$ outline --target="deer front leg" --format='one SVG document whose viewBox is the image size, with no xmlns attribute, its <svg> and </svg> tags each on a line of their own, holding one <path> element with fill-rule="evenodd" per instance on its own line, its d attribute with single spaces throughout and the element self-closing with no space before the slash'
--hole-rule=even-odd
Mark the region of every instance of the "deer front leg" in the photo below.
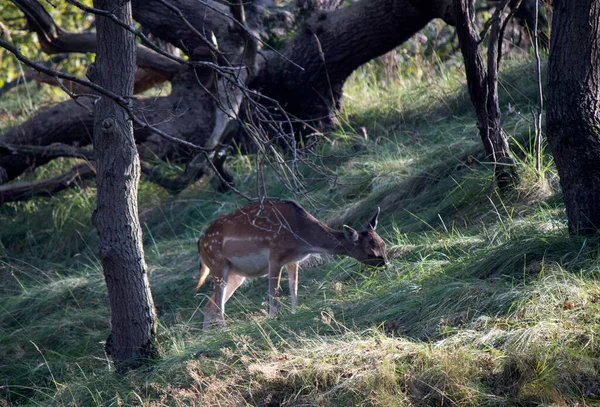
<svg viewBox="0 0 600 407">
<path fill-rule="evenodd" d="M 210 330 L 211 324 L 211 323 L 215 318 L 215 314 L 218 310 L 218 307 L 216 306 L 215 299 L 215 295 L 213 295 L 208 301 L 204 309 L 204 313 L 203 330 L 206 331 Z"/>
<path fill-rule="evenodd" d="M 289 287 L 290 293 L 290 298 L 292 306 L 292 313 L 296 312 L 297 301 L 298 279 L 298 275 L 299 262 L 287 264 L 288 280 Z"/>
<path fill-rule="evenodd" d="M 283 267 L 281 264 L 277 263 L 270 262 L 269 267 L 269 274 L 268 272 L 269 279 L 269 316 L 273 316 L 277 313 L 278 309 L 278 304 L 279 290 L 280 280 Z"/>
</svg>

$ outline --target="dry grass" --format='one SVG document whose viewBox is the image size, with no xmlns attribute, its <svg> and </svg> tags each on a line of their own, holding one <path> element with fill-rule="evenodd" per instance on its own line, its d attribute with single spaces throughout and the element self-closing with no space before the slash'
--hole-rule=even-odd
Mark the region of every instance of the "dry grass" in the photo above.
<svg viewBox="0 0 600 407">
<path fill-rule="evenodd" d="M 68 192 L 50 201 L 40 200 L 0 207 L 0 273 L 4 279 L 0 294 L 0 404 L 79 406 L 421 406 L 593 406 L 600 397 L 600 344 L 596 338 L 600 325 L 600 292 L 597 239 L 570 239 L 551 164 L 540 174 L 532 170 L 529 148 L 515 149 L 522 181 L 519 189 L 507 195 L 495 191 L 490 167 L 480 162 L 479 142 L 470 105 L 459 85 L 462 72 L 437 66 L 429 72 L 389 82 L 387 89 L 375 88 L 379 75 L 366 68 L 357 73 L 346 89 L 348 103 L 335 142 L 322 146 L 327 166 L 338 176 L 335 186 L 315 178 L 312 194 L 318 205 L 310 211 L 332 223 L 361 225 L 378 205 L 383 209 L 378 229 L 393 251 L 392 265 L 384 270 L 367 270 L 353 260 L 327 257 L 300 271 L 300 307 L 295 315 L 285 307 L 275 320 L 265 317 L 266 283 L 258 280 L 239 289 L 227 305 L 228 327 L 202 333 L 202 305 L 210 291 L 210 285 L 193 295 L 197 274 L 196 239 L 208 222 L 242 203 L 232 194 L 216 195 L 203 184 L 193 186 L 179 196 L 170 197 L 156 187 L 143 182 L 140 193 L 146 255 L 154 298 L 159 314 L 164 357 L 153 366 L 121 376 L 114 373 L 102 345 L 108 334 L 108 303 L 89 215 L 94 206 L 93 189 Z M 502 79 L 519 93 L 502 95 L 503 101 L 528 112 L 527 64 L 514 66 Z M 249 192 L 257 185 L 251 160 L 245 157 L 230 162 L 239 175 L 238 186 Z M 506 130 L 524 138 L 521 119 L 508 111 L 505 115 Z M 290 196 L 271 173 L 264 173 L 273 196 Z"/>
</svg>

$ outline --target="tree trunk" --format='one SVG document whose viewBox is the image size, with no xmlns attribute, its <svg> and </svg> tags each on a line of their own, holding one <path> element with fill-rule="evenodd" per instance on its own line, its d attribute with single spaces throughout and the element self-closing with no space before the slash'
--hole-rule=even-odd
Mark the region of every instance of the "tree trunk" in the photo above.
<svg viewBox="0 0 600 407">
<path fill-rule="evenodd" d="M 291 113 L 292 119 L 326 130 L 339 106 L 343 86 L 348 76 L 359 66 L 397 46 L 414 34 L 433 18 L 443 18 L 448 22 L 453 23 L 452 0 L 362 0 L 336 10 L 316 12 L 298 32 L 281 54 L 267 50 L 262 53 L 255 69 L 241 69 L 234 79 L 243 85 L 250 81 L 249 87 L 271 97 Z M 178 63 L 138 44 L 138 67 L 153 70 L 171 82 L 172 90 L 168 96 L 138 99 L 132 102 L 136 115 L 163 132 L 180 139 L 208 148 L 218 147 L 228 123 L 236 117 L 245 97 L 231 82 L 205 65 L 190 66 Z M 230 71 L 246 62 L 249 40 L 226 15 L 231 13 L 228 6 L 209 0 L 210 8 L 193 0 L 171 0 L 167 3 L 160 0 L 132 0 L 135 19 L 156 38 L 178 45 L 192 64 L 201 61 L 215 63 Z M 71 100 L 35 116 L 22 125 L 8 131 L 0 138 L 3 143 L 41 146 L 59 142 L 67 145 L 80 146 L 88 144 L 92 130 L 91 115 Z M 40 29 L 35 31 L 46 39 L 45 50 L 97 50 L 96 39 L 60 29 L 34 0 L 13 0 L 29 10 L 38 10 L 36 14 L 28 13 L 28 22 Z M 136 127 L 135 136 L 142 159 L 150 158 L 191 160 L 195 155 L 188 149 L 154 134 L 145 127 Z M 0 148 L 0 184 L 10 182 L 25 171 L 47 162 L 50 157 L 18 152 L 7 153 Z M 263 31 L 261 7 L 256 4 L 245 7 L 253 12 L 247 14 L 248 25 L 254 33 Z M 276 120 L 256 112 L 247 112 L 249 117 L 266 132 L 274 132 Z M 211 54 L 209 49 L 215 45 L 204 37 L 211 37 L 214 33 L 220 54 Z M 92 102 L 80 97 L 81 102 L 91 107 Z M 261 102 L 268 103 L 265 98 L 255 97 Z M 281 111 L 272 111 L 276 119 Z M 183 15 L 173 10 L 174 5 Z M 218 7 L 219 12 L 214 11 L 211 7 Z M 32 24 L 39 21 L 45 24 Z"/>
<path fill-rule="evenodd" d="M 350 74 L 362 64 L 393 49 L 407 40 L 434 18 L 443 18 L 450 23 L 454 23 L 451 0 L 412 1 L 408 0 L 363 0 L 333 11 L 318 11 L 303 26 L 282 52 L 289 60 L 284 59 L 279 55 L 272 52 L 265 52 L 264 70 L 253 84 L 266 95 L 278 101 L 281 106 L 294 117 L 298 118 L 319 129 L 327 129 L 332 122 L 332 114 L 340 107 L 343 85 Z"/>
<path fill-rule="evenodd" d="M 475 110 L 478 121 L 477 125 L 489 163 L 494 164 L 494 175 L 499 189 L 505 189 L 515 184 L 518 178 L 516 173 L 514 161 L 510 154 L 508 143 L 502 132 L 498 94 L 498 73 L 500 62 L 501 48 L 500 27 L 503 21 L 502 17 L 505 4 L 501 5 L 492 18 L 492 24 L 488 49 L 487 72 L 479 50 L 480 41 L 468 11 L 474 9 L 473 4 L 474 0 L 455 0 L 457 22 L 456 27 L 461 50 L 463 56 L 468 87 L 471 100 Z"/>
<path fill-rule="evenodd" d="M 563 192 L 570 233 L 580 235 L 594 234 L 600 227 L 600 24 L 600 2 L 595 0 L 555 0 L 553 18 L 549 61 L 548 76 L 546 133 L 559 174 Z"/>
<path fill-rule="evenodd" d="M 125 110 L 106 97 L 102 97 L 96 105 L 94 125 L 94 145 L 97 169 L 97 208 L 93 216 L 93 222 L 98 231 L 100 239 L 100 255 L 109 294 L 111 310 L 111 333 L 106 343 L 106 350 L 120 370 L 136 367 L 144 361 L 154 358 L 157 354 L 156 332 L 157 328 L 156 316 L 145 265 L 137 205 L 137 191 L 140 174 L 140 165 L 133 134 L 132 123 Z M 119 95 L 127 97 L 132 95 L 135 69 L 135 36 L 108 19 L 98 16 L 97 21 L 98 40 L 96 62 L 98 84 Z M 105 10 L 111 10 L 119 19 L 131 25 L 131 5 L 128 1 L 112 0 L 94 0 L 95 7 Z"/>
</svg>

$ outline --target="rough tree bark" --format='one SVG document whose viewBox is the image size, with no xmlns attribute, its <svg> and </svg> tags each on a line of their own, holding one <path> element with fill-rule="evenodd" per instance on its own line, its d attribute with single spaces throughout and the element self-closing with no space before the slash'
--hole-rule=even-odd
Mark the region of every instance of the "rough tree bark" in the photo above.
<svg viewBox="0 0 600 407">
<path fill-rule="evenodd" d="M 272 52 L 264 52 L 263 70 L 253 83 L 263 93 L 276 100 L 287 112 L 319 130 L 327 129 L 340 105 L 343 86 L 349 75 L 362 64 L 393 49 L 407 40 L 434 18 L 442 18 L 450 24 L 454 24 L 454 16 L 450 1 L 430 0 L 421 1 L 411 0 L 379 0 L 375 1 L 360 1 L 333 11 L 320 10 L 311 17 L 286 46 L 282 53 L 299 66 L 292 65 Z"/>
<path fill-rule="evenodd" d="M 443 18 L 448 22 L 453 23 L 452 0 L 362 0 L 336 10 L 317 12 L 298 32 L 281 54 L 265 49 L 254 65 L 240 71 L 235 80 L 274 99 L 297 119 L 322 129 L 329 125 L 340 102 L 343 84 L 352 71 L 362 64 L 394 48 L 414 34 L 433 18 Z M 151 50 L 138 46 L 147 57 L 138 59 L 138 68 L 143 61 L 145 69 L 155 69 L 172 84 L 170 95 L 133 101 L 133 108 L 146 122 L 175 137 L 209 148 L 219 148 L 227 123 L 237 116 L 244 96 L 228 81 L 201 62 L 215 63 L 221 69 L 237 69 L 247 61 L 248 37 L 240 34 L 239 25 L 226 16 L 233 14 L 227 6 L 208 0 L 217 11 L 194 0 L 171 0 L 167 3 L 159 0 L 132 0 L 134 18 L 155 38 L 177 45 L 189 58 L 185 63 L 178 63 Z M 3 143 L 41 146 L 59 142 L 69 145 L 82 146 L 89 143 L 92 123 L 90 112 L 68 100 L 38 115 L 0 137 Z M 192 160 L 196 153 L 164 139 L 142 127 L 136 126 L 134 133 L 143 161 L 149 158 Z M 29 13 L 28 19 L 47 21 L 36 27 L 45 27 L 48 32 L 42 31 L 46 50 L 86 49 L 92 53 L 96 42 L 87 35 L 82 37 L 59 30 L 41 13 Z M 7 153 L 0 150 L 0 184 L 9 182 L 27 170 L 43 164 L 49 159 L 27 152 Z M 261 11 L 265 2 L 247 6 L 248 25 L 254 33 L 263 31 Z M 185 177 L 185 182 L 163 182 L 164 186 L 176 185 L 175 193 L 194 177 Z M 263 119 L 262 124 L 268 129 L 275 122 Z M 146 175 L 156 173 L 144 166 Z M 12 0 L 21 4 L 34 0 Z M 165 180 L 160 176 L 154 176 L 153 180 Z M 210 39 L 214 33 L 216 46 Z"/>
<path fill-rule="evenodd" d="M 212 70 L 205 67 L 180 64 L 143 46 L 138 45 L 137 65 L 147 70 L 154 70 L 171 82 L 172 92 L 166 96 L 139 99 L 132 102 L 133 109 L 145 122 L 176 138 L 210 148 L 216 147 L 220 140 L 220 134 L 213 134 L 220 110 L 215 101 L 217 82 L 213 80 Z M 221 14 L 228 9 L 214 3 L 220 12 L 215 12 L 190 0 L 184 0 L 180 3 L 170 2 L 188 13 L 184 17 L 190 27 L 183 23 L 180 17 L 156 0 L 148 9 L 146 2 L 140 2 L 138 14 L 144 25 L 184 48 L 197 60 L 213 62 L 212 57 L 202 37 L 202 32 L 213 32 L 224 39 L 219 42 L 219 51 L 228 57 L 227 66 L 239 62 L 243 47 L 241 40 L 231 33 L 231 21 Z M 4 144 L 42 146 L 54 143 L 81 146 L 91 143 L 92 116 L 89 110 L 91 103 L 88 99 L 80 98 L 76 104 L 73 100 L 58 104 L 5 133 L 0 139 Z M 47 52 L 96 51 L 96 39 L 87 34 L 81 36 L 58 29 L 41 7 L 34 7 L 35 0 L 13 0 L 24 8 L 23 4 L 27 5 L 28 25 L 39 31 L 38 36 L 44 38 L 44 48 Z M 194 157 L 193 151 L 158 136 L 147 128 L 136 126 L 135 137 L 143 159 L 182 159 L 185 163 Z M 50 157 L 24 152 L 8 152 L 0 150 L 0 184 L 7 183 L 26 171 L 49 161 Z M 230 100 L 231 89 L 227 88 L 220 96 Z"/>
<path fill-rule="evenodd" d="M 553 27 L 561 27 L 552 31 L 548 66 L 546 133 L 558 171 L 563 192 L 570 234 L 584 235 L 596 233 L 600 226 L 600 3 L 596 0 L 554 0 Z"/>
<path fill-rule="evenodd" d="M 106 350 L 119 369 L 131 368 L 157 356 L 157 320 L 147 275 L 137 207 L 137 191 L 140 174 L 140 165 L 133 134 L 132 123 L 126 111 L 112 100 L 102 96 L 96 104 L 94 118 L 94 144 L 97 173 L 97 208 L 93 215 L 93 223 L 97 229 L 100 239 L 100 256 L 109 295 L 111 311 L 111 333 L 106 343 Z M 94 81 L 105 88 L 125 97 L 132 95 L 135 69 L 135 36 L 106 18 L 97 17 L 98 40 L 95 72 L 97 76 Z M 105 10 L 110 10 L 122 21 L 132 25 L 130 2 L 118 0 L 94 0 L 95 7 Z"/>
</svg>

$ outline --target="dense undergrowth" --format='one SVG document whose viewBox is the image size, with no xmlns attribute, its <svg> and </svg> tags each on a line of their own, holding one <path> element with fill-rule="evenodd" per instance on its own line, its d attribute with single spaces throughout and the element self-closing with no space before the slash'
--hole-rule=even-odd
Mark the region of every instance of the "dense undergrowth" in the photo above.
<svg viewBox="0 0 600 407">
<path fill-rule="evenodd" d="M 526 60 L 510 62 L 501 77 L 503 121 L 517 159 L 522 182 L 516 190 L 502 195 L 494 187 L 491 168 L 482 161 L 481 149 L 460 69 L 450 64 L 432 66 L 415 74 L 399 74 L 398 79 L 382 78 L 375 65 L 366 66 L 355 74 L 346 88 L 345 106 L 338 128 L 323 145 L 324 163 L 335 177 L 333 185 L 307 171 L 314 207 L 278 184 L 275 174 L 265 171 L 269 195 L 299 199 L 312 213 L 335 224 L 362 225 L 378 205 L 382 208 L 379 231 L 390 247 L 393 261 L 386 270 L 369 270 L 351 259 L 325 258 L 300 270 L 299 311 L 293 315 L 285 305 L 277 319 L 266 318 L 267 282 L 259 279 L 241 288 L 227 304 L 228 327 L 202 333 L 202 311 L 210 285 L 194 295 L 198 261 L 194 242 L 212 219 L 244 204 L 236 193 L 217 193 L 204 181 L 173 197 L 148 182 L 142 182 L 139 198 L 150 281 L 159 316 L 163 358 L 151 366 L 122 376 L 114 371 L 102 348 L 109 331 L 108 301 L 97 253 L 97 238 L 89 220 L 95 204 L 94 186 L 65 192 L 53 198 L 3 205 L 0 215 L 0 405 L 97 405 L 206 406 L 210 405 L 437 406 L 593 405 L 600 395 L 599 359 L 600 293 L 597 239 L 569 238 L 562 203 L 550 157 L 541 175 L 532 168 L 529 112 L 536 99 L 534 66 Z M 250 156 L 231 159 L 238 187 L 251 195 L 256 185 L 254 162 Z M 18 122 L 14 100 L 0 107 L 12 124 Z M 69 164 L 57 162 L 54 171 Z"/>
</svg>

